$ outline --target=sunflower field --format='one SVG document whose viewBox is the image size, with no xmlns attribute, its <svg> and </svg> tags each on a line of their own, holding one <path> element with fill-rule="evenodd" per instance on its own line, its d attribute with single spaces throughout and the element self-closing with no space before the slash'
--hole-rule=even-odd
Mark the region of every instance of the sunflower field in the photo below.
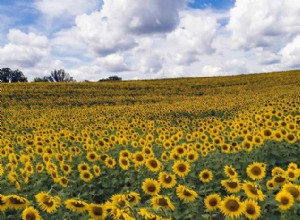
<svg viewBox="0 0 300 220">
<path fill-rule="evenodd" d="M 278 219 L 295 220 L 300 219 L 300 70 L 274 73 L 205 78 L 186 78 L 174 79 L 86 83 L 25 83 L 1 84 L 0 176 L 0 219 L 47 220 L 100 220 L 105 219 L 136 220 L 194 220 L 255 219 L 274 220 Z"/>
</svg>

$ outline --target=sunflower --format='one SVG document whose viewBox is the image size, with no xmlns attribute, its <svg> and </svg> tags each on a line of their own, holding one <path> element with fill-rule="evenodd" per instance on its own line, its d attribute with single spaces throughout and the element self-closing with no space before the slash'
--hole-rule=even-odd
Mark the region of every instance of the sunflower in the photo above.
<svg viewBox="0 0 300 220">
<path fill-rule="evenodd" d="M 128 158 L 126 157 L 119 157 L 119 166 L 120 166 L 122 170 L 128 170 L 130 165 L 130 162 Z"/>
<path fill-rule="evenodd" d="M 111 157 L 107 157 L 104 162 L 106 167 L 111 168 L 113 168 L 116 164 L 116 163 L 115 159 Z"/>
<path fill-rule="evenodd" d="M 172 167 L 173 172 L 179 176 L 179 177 L 183 177 L 187 175 L 190 171 L 190 165 L 189 163 L 185 161 L 179 160 L 180 161 L 176 161 Z"/>
<path fill-rule="evenodd" d="M 297 170 L 291 169 L 289 169 L 285 171 L 285 175 L 288 177 L 289 181 L 295 181 L 298 177 L 299 176 Z"/>
<path fill-rule="evenodd" d="M 276 186 L 273 180 L 271 179 L 272 180 L 268 180 L 266 183 L 267 188 L 268 190 L 272 190 L 275 189 Z"/>
<path fill-rule="evenodd" d="M 288 142 L 290 144 L 294 144 L 297 140 L 297 136 L 292 133 L 288 133 L 284 138 L 286 142 Z"/>
<path fill-rule="evenodd" d="M 93 172 L 96 177 L 97 175 L 97 177 L 101 175 L 101 169 L 98 165 L 94 165 L 93 168 Z"/>
<path fill-rule="evenodd" d="M 275 200 L 279 202 L 279 208 L 281 211 L 285 211 L 289 209 L 293 206 L 294 202 L 294 197 L 287 191 L 281 191 L 275 196 Z"/>
<path fill-rule="evenodd" d="M 121 208 L 125 208 L 123 207 L 127 206 L 128 202 L 125 195 L 121 194 L 116 194 L 112 196 L 111 199 L 112 200 L 112 204 Z"/>
<path fill-rule="evenodd" d="M 193 151 L 189 151 L 186 155 L 186 160 L 191 163 L 197 161 L 199 157 L 199 155 L 196 151 L 192 150 Z"/>
<path fill-rule="evenodd" d="M 148 195 L 157 195 L 160 191 L 160 183 L 156 180 L 149 178 L 148 178 L 144 180 L 142 184 L 142 188 L 144 192 Z"/>
<path fill-rule="evenodd" d="M 158 178 L 160 183 L 163 188 L 171 188 L 175 186 L 177 182 L 176 180 L 176 176 L 173 174 L 169 174 L 165 172 L 160 172 Z"/>
<path fill-rule="evenodd" d="M 200 180 L 201 181 L 205 183 L 206 183 L 210 182 L 213 178 L 213 174 L 212 171 L 208 170 L 209 169 L 205 169 L 201 171 L 198 176 Z"/>
<path fill-rule="evenodd" d="M 86 156 L 86 157 L 89 162 L 94 162 L 98 160 L 99 156 L 100 155 L 96 155 L 98 154 L 96 153 L 92 151 L 93 152 L 88 152 Z"/>
<path fill-rule="evenodd" d="M 253 180 L 259 180 L 264 178 L 266 174 L 266 165 L 265 163 L 261 163 L 255 162 L 251 164 L 247 166 L 247 167 L 246 171 L 248 176 Z"/>
<path fill-rule="evenodd" d="M 140 194 L 139 194 L 135 192 L 130 192 L 126 194 L 125 197 L 130 206 L 134 206 L 140 203 L 141 199 Z"/>
<path fill-rule="evenodd" d="M 198 196 L 198 194 L 193 190 L 186 187 L 182 185 L 178 185 L 180 186 L 176 187 L 176 194 L 179 198 L 179 199 L 187 202 L 191 202 L 195 201 L 195 200 Z"/>
<path fill-rule="evenodd" d="M 243 214 L 244 212 L 244 214 L 248 219 L 253 220 L 254 220 L 260 217 L 261 213 L 261 209 L 257 202 L 256 201 L 247 199 L 247 200 L 244 201 L 245 208 Z"/>
<path fill-rule="evenodd" d="M 87 171 L 91 168 L 90 167 L 87 163 L 83 162 L 85 163 L 81 163 L 76 167 L 78 167 L 78 171 L 80 172 Z"/>
<path fill-rule="evenodd" d="M 225 188 L 228 193 L 236 193 L 240 191 L 241 187 L 240 181 L 236 178 L 236 179 L 223 180 L 221 181 L 221 185 L 225 187 Z"/>
<path fill-rule="evenodd" d="M 205 197 L 204 202 L 205 206 L 208 211 L 212 211 L 216 210 L 219 206 L 222 199 L 221 198 L 219 194 L 211 194 Z"/>
<path fill-rule="evenodd" d="M 80 173 L 80 177 L 83 181 L 88 182 L 92 180 L 93 178 L 93 174 L 89 171 L 83 171 L 81 172 Z"/>
<path fill-rule="evenodd" d="M 14 209 L 16 210 L 24 208 L 28 206 L 29 206 L 29 201 L 25 198 L 20 196 L 14 195 L 9 195 L 6 197 L 8 202 L 8 206 L 10 209 Z"/>
<path fill-rule="evenodd" d="M 259 187 L 254 183 L 247 181 L 246 181 L 244 182 L 242 187 L 248 198 L 263 201 L 265 197 L 265 196 L 261 190 L 257 188 Z"/>
<path fill-rule="evenodd" d="M 137 152 L 133 154 L 133 159 L 134 163 L 140 165 L 144 163 L 145 159 L 145 157 L 143 153 L 141 152 Z"/>
<path fill-rule="evenodd" d="M 282 188 L 282 190 L 284 190 L 290 193 L 293 197 L 295 201 L 299 201 L 300 199 L 300 186 L 298 185 L 297 185 L 290 183 L 286 183 L 288 184 L 284 184 Z"/>
<path fill-rule="evenodd" d="M 238 174 L 234 168 L 230 165 L 225 165 L 224 170 L 226 176 L 231 179 L 231 178 L 235 179 L 233 178 L 238 178 Z"/>
<path fill-rule="evenodd" d="M 61 163 L 60 166 L 61 169 L 65 175 L 67 175 L 71 173 L 72 171 L 71 166 L 67 164 L 63 163 Z"/>
<path fill-rule="evenodd" d="M 65 207 L 70 210 L 76 212 L 85 212 L 87 210 L 88 204 L 85 202 L 80 200 L 74 199 L 69 199 L 65 201 Z"/>
<path fill-rule="evenodd" d="M 290 162 L 288 166 L 288 170 L 289 169 L 297 170 L 298 169 L 298 165 L 296 163 L 292 162 Z"/>
<path fill-rule="evenodd" d="M 280 175 L 285 173 L 285 169 L 284 171 L 281 167 L 277 167 L 277 166 L 273 168 L 272 171 L 272 176 Z"/>
<path fill-rule="evenodd" d="M 233 195 L 225 197 L 220 203 L 220 205 L 219 207 L 224 216 L 232 218 L 237 218 L 241 216 L 245 209 L 245 205 L 240 201 L 240 198 Z"/>
<path fill-rule="evenodd" d="M 42 220 L 42 219 L 38 211 L 31 206 L 32 207 L 27 207 L 27 208 L 23 210 L 22 215 L 22 220 Z"/>
<path fill-rule="evenodd" d="M 5 196 L 1 194 L 0 195 L 0 212 L 5 211 L 8 207 L 8 198 Z"/>
<path fill-rule="evenodd" d="M 104 205 L 94 204 L 92 203 L 87 206 L 87 210 L 90 216 L 91 217 L 95 220 L 103 220 L 105 219 L 107 214 L 106 211 L 105 207 Z"/>
<path fill-rule="evenodd" d="M 52 196 L 45 192 L 39 192 L 35 197 L 36 200 L 41 210 L 42 210 L 48 213 L 52 213 L 56 211 L 60 205 L 61 200 L 60 197 L 56 196 Z"/>
<path fill-rule="evenodd" d="M 169 209 L 173 211 L 175 210 L 175 206 L 172 203 L 169 197 L 160 195 L 158 195 L 154 197 L 151 200 L 151 202 L 153 209 L 163 208 L 164 209 Z"/>
<path fill-rule="evenodd" d="M 145 164 L 148 169 L 153 172 L 157 172 L 158 171 L 162 168 L 162 164 L 158 159 L 154 158 L 150 158 L 148 159 L 147 159 Z"/>
<path fill-rule="evenodd" d="M 63 187 L 67 187 L 69 182 L 70 181 L 66 178 L 68 177 L 60 177 L 59 180 L 59 184 Z"/>
<path fill-rule="evenodd" d="M 277 186 L 281 186 L 288 182 L 288 178 L 283 174 L 282 175 L 278 175 L 274 176 L 273 177 L 272 179 L 276 187 Z"/>
</svg>

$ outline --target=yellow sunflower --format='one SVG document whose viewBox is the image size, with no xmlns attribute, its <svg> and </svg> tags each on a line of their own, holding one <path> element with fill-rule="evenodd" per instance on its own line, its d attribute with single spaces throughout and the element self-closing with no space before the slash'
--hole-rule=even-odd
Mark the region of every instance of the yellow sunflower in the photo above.
<svg viewBox="0 0 300 220">
<path fill-rule="evenodd" d="M 148 195 L 157 195 L 160 191 L 160 183 L 156 180 L 149 178 L 148 178 L 144 180 L 142 184 L 142 188 L 144 192 Z"/>
<path fill-rule="evenodd" d="M 199 157 L 199 155 L 196 151 L 192 150 L 193 151 L 189 151 L 186 155 L 186 160 L 191 163 L 197 161 Z"/>
<path fill-rule="evenodd" d="M 147 159 L 145 164 L 148 169 L 153 172 L 157 172 L 157 171 L 161 170 L 162 166 L 162 164 L 158 159 L 154 158 L 151 158 Z"/>
<path fill-rule="evenodd" d="M 229 178 L 238 178 L 238 174 L 234 168 L 230 165 L 226 165 L 224 168 L 225 175 Z"/>
<path fill-rule="evenodd" d="M 211 194 L 205 197 L 204 202 L 205 206 L 208 211 L 212 211 L 216 210 L 219 206 L 222 199 L 221 198 L 219 194 Z"/>
<path fill-rule="evenodd" d="M 92 203 L 87 206 L 87 210 L 89 214 L 89 216 L 93 218 L 95 220 L 103 220 L 105 219 L 107 215 L 106 210 L 104 205 L 94 204 Z"/>
<path fill-rule="evenodd" d="M 248 198 L 262 201 L 264 200 L 265 196 L 261 190 L 260 190 L 256 184 L 248 181 L 246 181 L 244 182 L 242 187 L 244 191 Z"/>
<path fill-rule="evenodd" d="M 225 188 L 228 193 L 236 193 L 240 191 L 241 187 L 240 181 L 236 178 L 236 179 L 223 180 L 221 181 L 221 185 L 225 187 Z"/>
<path fill-rule="evenodd" d="M 158 196 L 154 196 L 151 200 L 151 202 L 153 209 L 163 208 L 164 209 L 169 209 L 173 211 L 175 210 L 175 206 L 172 203 L 169 197 L 160 195 L 156 195 Z"/>
<path fill-rule="evenodd" d="M 80 177 L 83 181 L 88 182 L 92 180 L 93 178 L 93 174 L 89 171 L 83 171 L 81 172 L 80 173 Z"/>
<path fill-rule="evenodd" d="M 65 201 L 65 207 L 70 210 L 76 212 L 85 212 L 87 210 L 88 204 L 85 202 L 80 200 L 74 199 L 69 199 Z"/>
<path fill-rule="evenodd" d="M 248 176 L 253 180 L 259 180 L 264 178 L 266 174 L 266 165 L 265 163 L 261 163 L 255 162 L 251 164 L 247 166 L 247 167 L 246 171 Z"/>
<path fill-rule="evenodd" d="M 111 168 L 113 168 L 116 164 L 116 163 L 115 159 L 111 157 L 107 157 L 104 162 L 106 167 Z"/>
<path fill-rule="evenodd" d="M 243 214 L 244 212 L 244 214 L 247 218 L 251 220 L 255 220 L 260 217 L 261 213 L 261 209 L 257 202 L 256 201 L 247 199 L 247 200 L 244 201 L 245 208 Z"/>
<path fill-rule="evenodd" d="M 96 177 L 97 175 L 97 177 L 101 175 L 101 169 L 98 165 L 94 165 L 93 168 L 93 172 Z"/>
<path fill-rule="evenodd" d="M 134 163 L 140 165 L 144 163 L 145 161 L 145 155 L 141 152 L 137 152 L 133 154 L 133 159 Z"/>
<path fill-rule="evenodd" d="M 268 190 L 272 190 L 275 189 L 276 186 L 273 180 L 271 179 L 272 180 L 268 180 L 266 183 L 267 188 Z"/>
<path fill-rule="evenodd" d="M 212 171 L 208 170 L 209 169 L 205 169 L 199 173 L 199 177 L 200 181 L 205 182 L 203 183 L 207 183 L 209 182 L 213 179 L 213 175 Z"/>
<path fill-rule="evenodd" d="M 245 209 L 245 205 L 240 201 L 240 198 L 233 195 L 232 195 L 224 198 L 221 202 L 219 207 L 224 216 L 232 218 L 236 218 L 240 217 L 243 213 Z"/>
<path fill-rule="evenodd" d="M 5 211 L 7 208 L 8 210 L 8 206 L 9 202 L 8 204 L 8 198 L 5 196 L 1 194 L 0 195 L 0 212 Z"/>
<path fill-rule="evenodd" d="M 119 157 L 119 167 L 120 165 L 121 169 L 126 170 L 128 170 L 130 165 L 130 162 L 128 158 L 126 157 Z"/>
<path fill-rule="evenodd" d="M 90 167 L 87 163 L 83 162 L 85 163 L 80 163 L 78 166 L 78 171 L 80 172 L 87 171 L 91 168 Z"/>
<path fill-rule="evenodd" d="M 177 161 L 176 161 L 172 167 L 173 172 L 180 177 L 184 177 L 184 176 L 188 175 L 188 174 L 190 171 L 190 164 L 188 162 L 180 160 L 179 160 Z"/>
<path fill-rule="evenodd" d="M 160 183 L 163 188 L 171 188 L 175 186 L 177 182 L 176 180 L 176 176 L 173 174 L 169 174 L 165 172 L 160 172 L 158 178 Z"/>
<path fill-rule="evenodd" d="M 22 220 L 42 220 L 42 219 L 38 211 L 31 206 L 32 207 L 27 207 L 27 208 L 23 210 L 22 215 Z"/>
<path fill-rule="evenodd" d="M 288 192 L 284 190 L 285 191 L 281 191 L 275 196 L 275 200 L 279 202 L 279 208 L 281 211 L 285 211 L 289 209 L 293 206 L 294 202 L 294 197 Z"/>
<path fill-rule="evenodd" d="M 289 169 L 285 171 L 285 176 L 287 176 L 289 181 L 295 181 L 299 176 L 297 170 L 291 169 Z"/>
<path fill-rule="evenodd" d="M 289 183 L 285 184 L 284 184 L 282 188 L 282 190 L 284 190 L 290 193 L 293 197 L 295 201 L 299 201 L 300 199 L 300 186 L 295 184 Z"/>
<path fill-rule="evenodd" d="M 180 184 L 177 188 L 176 186 L 176 194 L 179 198 L 179 199 L 187 202 L 191 202 L 195 201 L 198 196 L 197 192 L 193 191 L 195 190 L 190 189 L 185 186 L 181 185 Z"/>
<path fill-rule="evenodd" d="M 288 177 L 287 177 L 283 174 L 281 175 L 279 175 L 273 176 L 272 181 L 274 182 L 275 186 L 281 186 L 288 182 Z"/>
<path fill-rule="evenodd" d="M 52 213 L 56 211 L 60 205 L 61 200 L 59 196 L 52 196 L 45 192 L 39 192 L 35 197 L 36 200 L 41 210 L 42 210 L 48 213 Z"/>
<path fill-rule="evenodd" d="M 28 206 L 29 206 L 29 201 L 25 198 L 20 196 L 14 195 L 9 195 L 6 197 L 8 202 L 8 206 L 10 209 L 14 209 L 16 210 L 24 208 Z"/>
<path fill-rule="evenodd" d="M 126 199 L 130 206 L 134 206 L 140 203 L 141 199 L 140 194 L 137 193 L 132 191 L 132 192 L 127 193 L 125 196 Z"/>
</svg>

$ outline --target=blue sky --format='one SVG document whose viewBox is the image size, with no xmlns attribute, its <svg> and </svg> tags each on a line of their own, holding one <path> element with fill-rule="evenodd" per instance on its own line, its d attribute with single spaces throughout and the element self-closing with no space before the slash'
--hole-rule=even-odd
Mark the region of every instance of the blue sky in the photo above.
<svg viewBox="0 0 300 220">
<path fill-rule="evenodd" d="M 0 0 L 0 67 L 19 68 L 31 81 L 34 77 L 48 75 L 53 69 L 64 68 L 78 80 L 97 80 L 113 74 L 119 75 L 126 79 L 136 79 L 169 77 L 230 75 L 300 68 L 300 24 L 299 19 L 300 1 L 288 0 L 279 0 L 275 2 L 271 0 L 171 0 L 146 0 L 142 1 L 132 0 L 20 0 Z"/>
</svg>

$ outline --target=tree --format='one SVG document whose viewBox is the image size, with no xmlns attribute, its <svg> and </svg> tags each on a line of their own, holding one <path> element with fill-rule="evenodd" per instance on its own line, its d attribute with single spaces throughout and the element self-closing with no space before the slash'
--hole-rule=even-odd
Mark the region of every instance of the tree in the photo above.
<svg viewBox="0 0 300 220">
<path fill-rule="evenodd" d="M 27 82 L 27 79 L 21 71 L 17 69 L 18 70 L 12 70 L 9 68 L 3 68 L 1 69 L 0 70 L 0 81 L 3 82 L 9 83 L 9 82 L 13 83 L 18 82 Z"/>
<path fill-rule="evenodd" d="M 49 81 L 52 82 L 75 82 L 75 80 L 69 75 L 70 74 L 64 71 L 66 70 L 61 69 L 60 70 L 56 70 L 52 71 L 50 76 L 49 77 Z"/>
<path fill-rule="evenodd" d="M 34 78 L 33 82 L 49 82 L 49 77 L 44 76 L 43 78 L 38 77 Z"/>
<path fill-rule="evenodd" d="M 101 79 L 97 82 L 108 81 L 120 81 L 123 79 L 121 77 L 114 75 L 115 76 L 111 76 L 107 78 Z"/>
</svg>

